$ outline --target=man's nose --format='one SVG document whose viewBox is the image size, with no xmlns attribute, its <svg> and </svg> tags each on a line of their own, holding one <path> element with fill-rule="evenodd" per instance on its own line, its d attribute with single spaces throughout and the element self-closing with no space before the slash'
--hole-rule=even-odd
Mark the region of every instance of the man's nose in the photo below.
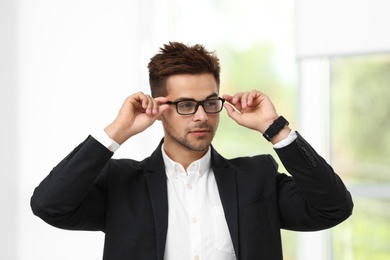
<svg viewBox="0 0 390 260">
<path fill-rule="evenodd" d="M 207 121 L 208 117 L 208 115 L 205 111 L 202 105 L 199 105 L 199 106 L 195 114 L 194 115 L 194 121 Z"/>
</svg>

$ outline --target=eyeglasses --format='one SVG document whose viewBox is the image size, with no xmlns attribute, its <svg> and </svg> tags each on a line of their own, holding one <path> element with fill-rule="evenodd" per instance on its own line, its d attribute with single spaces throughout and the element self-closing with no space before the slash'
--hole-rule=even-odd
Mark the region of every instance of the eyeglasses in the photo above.
<svg viewBox="0 0 390 260">
<path fill-rule="evenodd" d="M 181 115 L 188 115 L 195 114 L 197 111 L 200 105 L 203 107 L 204 111 L 208 114 L 213 114 L 218 113 L 222 110 L 225 99 L 219 97 L 217 98 L 212 98 L 201 101 L 189 100 L 185 100 L 174 102 L 169 101 L 165 104 L 168 104 L 175 105 L 177 113 Z"/>
</svg>

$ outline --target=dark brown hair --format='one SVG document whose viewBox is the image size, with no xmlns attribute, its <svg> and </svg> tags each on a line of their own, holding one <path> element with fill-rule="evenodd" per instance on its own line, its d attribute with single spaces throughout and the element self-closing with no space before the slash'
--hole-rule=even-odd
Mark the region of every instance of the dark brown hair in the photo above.
<svg viewBox="0 0 390 260">
<path fill-rule="evenodd" d="M 207 51 L 204 46 L 197 44 L 192 46 L 188 46 L 179 42 L 170 42 L 161 48 L 159 53 L 152 57 L 148 65 L 149 73 L 149 79 L 152 97 L 167 96 L 166 82 L 168 77 L 173 75 L 188 74 L 195 74 L 210 73 L 214 76 L 218 86 L 220 83 L 220 67 L 219 60 L 215 53 Z"/>
</svg>

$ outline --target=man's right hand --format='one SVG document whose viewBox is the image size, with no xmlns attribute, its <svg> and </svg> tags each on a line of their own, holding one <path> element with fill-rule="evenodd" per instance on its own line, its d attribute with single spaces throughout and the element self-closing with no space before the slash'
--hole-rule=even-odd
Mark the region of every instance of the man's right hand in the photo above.
<svg viewBox="0 0 390 260">
<path fill-rule="evenodd" d="M 119 144 L 123 144 L 128 139 L 132 136 L 137 134 L 143 131 L 153 124 L 158 117 L 166 110 L 169 108 L 169 105 L 165 104 L 168 100 L 164 97 L 153 98 L 150 96 L 141 92 L 138 92 L 126 98 L 115 120 L 104 129 L 108 136 Z"/>
</svg>

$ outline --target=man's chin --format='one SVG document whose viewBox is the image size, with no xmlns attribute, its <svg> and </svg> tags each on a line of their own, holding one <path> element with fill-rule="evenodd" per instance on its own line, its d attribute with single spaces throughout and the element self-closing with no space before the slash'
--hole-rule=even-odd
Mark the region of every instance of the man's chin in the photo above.
<svg viewBox="0 0 390 260">
<path fill-rule="evenodd" d="M 197 140 L 193 141 L 187 143 L 186 147 L 194 151 L 201 152 L 207 151 L 211 143 L 211 139 L 210 141 L 209 138 L 197 138 Z"/>
</svg>

